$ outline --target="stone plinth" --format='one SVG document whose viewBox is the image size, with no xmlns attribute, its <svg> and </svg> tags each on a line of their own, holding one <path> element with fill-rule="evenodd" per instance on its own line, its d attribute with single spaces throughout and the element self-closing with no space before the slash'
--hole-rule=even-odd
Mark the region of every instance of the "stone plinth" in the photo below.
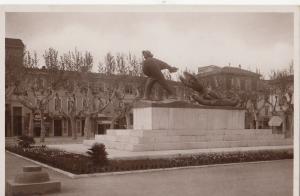
<svg viewBox="0 0 300 196">
<path fill-rule="evenodd" d="M 60 191 L 61 187 L 61 183 L 57 181 L 54 181 L 50 180 L 48 172 L 42 171 L 42 167 L 38 166 L 27 166 L 23 167 L 23 171 L 24 172 L 16 175 L 14 180 L 9 180 L 6 182 L 6 186 L 7 190 L 6 191 L 7 195 L 31 195 L 40 194 L 51 193 Z"/>
<path fill-rule="evenodd" d="M 142 102 L 135 105 L 133 112 L 134 120 L 133 129 L 152 130 L 199 130 L 240 129 L 244 129 L 245 111 L 239 108 L 227 107 L 219 107 L 200 106 L 178 102 L 174 102 L 169 104 L 145 102 Z"/>
</svg>

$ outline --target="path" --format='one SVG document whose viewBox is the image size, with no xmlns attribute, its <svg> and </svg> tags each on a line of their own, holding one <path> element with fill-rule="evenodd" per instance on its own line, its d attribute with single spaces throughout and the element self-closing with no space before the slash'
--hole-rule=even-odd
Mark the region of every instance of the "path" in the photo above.
<svg viewBox="0 0 300 196">
<path fill-rule="evenodd" d="M 94 196 L 100 195 L 109 196 L 141 196 L 145 195 L 158 196 L 193 196 L 241 196 L 292 196 L 292 176 L 293 160 L 281 160 L 279 161 L 265 162 L 256 164 L 242 163 L 242 164 L 201 168 L 185 169 L 178 170 L 143 173 L 109 176 L 94 177 L 77 179 L 72 179 L 48 169 L 46 169 L 49 173 L 52 179 L 56 179 L 62 181 L 62 192 L 58 194 L 52 194 L 50 195 L 73 196 L 79 196 L 83 195 Z M 7 179 L 12 179 L 15 174 L 21 171 L 22 165 L 31 165 L 33 163 L 6 153 L 5 167 L 7 171 L 5 175 Z"/>
</svg>

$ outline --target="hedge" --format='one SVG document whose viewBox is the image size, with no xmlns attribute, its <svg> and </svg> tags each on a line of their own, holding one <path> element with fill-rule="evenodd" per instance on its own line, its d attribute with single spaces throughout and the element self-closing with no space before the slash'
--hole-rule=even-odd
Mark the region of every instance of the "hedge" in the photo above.
<svg viewBox="0 0 300 196">
<path fill-rule="evenodd" d="M 57 149 L 53 149 L 43 146 L 37 146 L 29 148 L 22 148 L 18 146 L 7 146 L 6 149 L 7 150 L 39 162 L 76 174 L 100 173 L 105 172 L 112 172 L 123 171 L 138 170 L 162 168 L 166 168 L 190 166 L 231 163 L 247 162 L 272 160 L 287 159 L 293 159 L 293 149 L 287 150 L 260 150 L 256 151 L 234 152 L 201 153 L 196 155 L 182 156 L 174 158 L 139 159 L 137 160 L 119 160 L 113 159 L 108 161 L 106 165 L 98 164 L 90 157 L 84 155 L 71 153 Z"/>
</svg>

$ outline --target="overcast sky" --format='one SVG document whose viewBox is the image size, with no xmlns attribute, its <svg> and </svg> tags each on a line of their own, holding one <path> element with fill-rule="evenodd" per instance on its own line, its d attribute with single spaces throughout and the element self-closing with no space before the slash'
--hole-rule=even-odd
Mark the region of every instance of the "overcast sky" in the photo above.
<svg viewBox="0 0 300 196">
<path fill-rule="evenodd" d="M 117 52 L 126 53 L 130 52 L 140 57 L 142 50 L 149 49 L 156 57 L 182 69 L 187 68 L 196 72 L 197 67 L 210 65 L 227 66 L 230 62 L 232 67 L 241 64 L 242 68 L 255 71 L 257 66 L 263 74 L 268 75 L 271 69 L 281 69 L 288 66 L 293 58 L 293 15 L 288 13 L 190 13 L 167 13 L 141 12 L 139 13 L 6 13 L 6 37 L 22 39 L 28 50 L 37 52 L 40 58 L 40 64 L 44 63 L 42 56 L 45 49 L 53 46 L 61 53 L 76 48 L 83 51 L 88 50 L 93 54 L 95 62 L 93 71 L 97 71 L 97 63 L 103 60 L 104 55 L 108 52 L 117 53 Z"/>
</svg>

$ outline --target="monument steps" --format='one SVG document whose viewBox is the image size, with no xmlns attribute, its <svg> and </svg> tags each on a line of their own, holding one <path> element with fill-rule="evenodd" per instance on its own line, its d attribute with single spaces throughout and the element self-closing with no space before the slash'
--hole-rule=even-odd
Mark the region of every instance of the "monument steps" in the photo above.
<svg viewBox="0 0 300 196">
<path fill-rule="evenodd" d="M 277 134 L 273 134 L 271 129 L 245 129 L 245 111 L 243 108 L 229 107 L 221 107 L 217 106 L 209 107 L 186 103 L 182 104 L 174 103 L 170 104 L 146 102 L 138 102 L 133 109 L 133 129 L 129 129 L 107 130 L 106 135 L 96 135 L 94 140 L 85 140 L 83 144 L 91 145 L 96 142 L 105 144 L 107 148 L 128 151 L 149 151 L 172 150 L 204 149 L 215 148 L 247 147 L 264 146 L 275 146 L 290 145 L 293 143 L 292 139 L 285 139 L 283 135 Z"/>
<path fill-rule="evenodd" d="M 107 148 L 115 149 L 119 150 L 138 151 L 172 150 L 187 149 L 223 148 L 236 147 L 268 146 L 274 146 L 289 145 L 293 143 L 292 139 L 285 139 L 283 134 L 272 134 L 272 130 L 266 129 L 226 130 L 203 130 L 201 131 L 191 130 L 133 130 L 127 129 L 129 130 L 107 130 L 107 135 L 96 135 L 94 140 L 85 140 L 83 144 L 90 145 L 94 143 L 101 143 L 105 144 Z M 174 135 L 176 134 L 183 134 L 181 135 Z"/>
<path fill-rule="evenodd" d="M 182 142 L 178 143 L 174 142 L 154 143 L 142 144 L 135 144 L 123 142 L 116 141 L 98 140 L 85 141 L 85 144 L 90 145 L 94 143 L 101 143 L 105 144 L 107 148 L 112 149 L 122 150 L 135 151 L 145 151 L 168 150 L 174 150 L 197 149 L 218 148 L 241 147 L 266 146 L 277 146 L 290 145 L 293 143 L 292 139 L 270 139 L 268 140 L 255 140 L 233 141 L 217 141 L 195 142 Z"/>
<path fill-rule="evenodd" d="M 135 130 L 131 129 L 108 129 L 106 135 L 122 135 L 139 136 L 143 137 L 152 136 L 171 136 L 173 135 L 178 136 L 176 135 L 185 136 L 194 136 L 209 135 L 240 134 L 245 134 L 266 135 L 271 135 L 273 130 L 269 129 L 217 129 L 213 130 L 205 129 L 191 129 L 193 130 L 185 129 L 177 129 L 165 130 L 167 129 L 159 130 L 145 130 L 139 129 Z M 103 136 L 101 135 L 96 135 L 96 137 L 99 136 Z"/>
</svg>

